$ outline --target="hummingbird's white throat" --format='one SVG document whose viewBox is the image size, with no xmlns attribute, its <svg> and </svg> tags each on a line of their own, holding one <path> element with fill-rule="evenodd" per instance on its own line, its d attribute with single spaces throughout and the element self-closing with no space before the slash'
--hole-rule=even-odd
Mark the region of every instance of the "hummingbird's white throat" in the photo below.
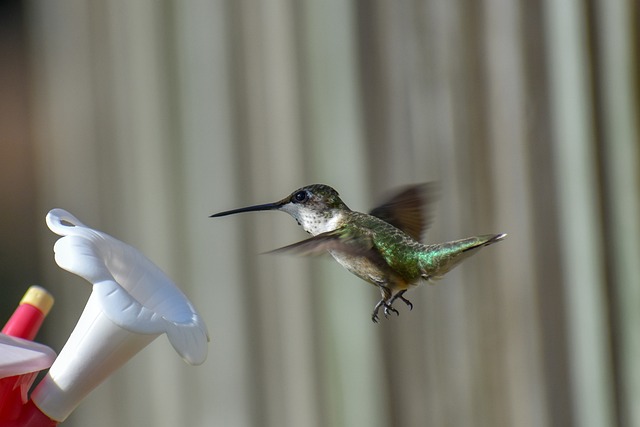
<svg viewBox="0 0 640 427">
<path fill-rule="evenodd" d="M 281 210 L 291 215 L 305 231 L 313 235 L 335 230 L 341 222 L 342 217 L 342 213 L 335 210 L 331 212 L 319 212 L 318 210 L 297 204 L 290 203 L 281 207 Z"/>
</svg>

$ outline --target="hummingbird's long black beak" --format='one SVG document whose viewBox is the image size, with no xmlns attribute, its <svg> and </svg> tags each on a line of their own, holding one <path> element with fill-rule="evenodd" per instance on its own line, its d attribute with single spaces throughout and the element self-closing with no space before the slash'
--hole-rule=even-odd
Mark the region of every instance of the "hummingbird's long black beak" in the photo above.
<svg viewBox="0 0 640 427">
<path fill-rule="evenodd" d="M 246 207 L 225 211 L 211 215 L 209 217 L 219 217 L 245 212 L 261 211 L 270 210 L 277 210 L 283 205 L 283 201 L 279 201 L 279 202 L 263 204 Z"/>
</svg>

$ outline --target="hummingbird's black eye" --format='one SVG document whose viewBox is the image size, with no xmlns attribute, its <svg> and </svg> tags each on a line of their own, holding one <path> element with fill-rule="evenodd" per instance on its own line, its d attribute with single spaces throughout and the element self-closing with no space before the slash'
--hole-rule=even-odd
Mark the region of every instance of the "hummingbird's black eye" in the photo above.
<svg viewBox="0 0 640 427">
<path fill-rule="evenodd" d="M 293 197 L 293 201 L 297 203 L 301 203 L 306 201 L 308 197 L 306 191 L 302 191 L 304 190 L 296 192 Z"/>
</svg>

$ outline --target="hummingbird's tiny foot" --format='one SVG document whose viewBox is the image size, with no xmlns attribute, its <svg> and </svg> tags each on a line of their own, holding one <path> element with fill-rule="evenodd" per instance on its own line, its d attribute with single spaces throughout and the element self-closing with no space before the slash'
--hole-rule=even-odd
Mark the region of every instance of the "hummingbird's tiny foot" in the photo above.
<svg viewBox="0 0 640 427">
<path fill-rule="evenodd" d="M 381 307 L 383 307 L 383 313 L 385 318 L 389 318 L 390 314 L 394 313 L 399 316 L 399 313 L 390 303 L 383 299 L 381 299 L 374 308 L 372 315 L 372 321 L 377 324 L 379 319 L 378 313 Z"/>
</svg>

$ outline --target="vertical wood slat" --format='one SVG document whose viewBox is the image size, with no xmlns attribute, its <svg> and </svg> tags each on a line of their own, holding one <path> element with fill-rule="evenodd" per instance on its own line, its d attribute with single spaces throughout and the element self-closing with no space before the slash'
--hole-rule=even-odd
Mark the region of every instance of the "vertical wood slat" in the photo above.
<svg viewBox="0 0 640 427">
<path fill-rule="evenodd" d="M 175 2 L 176 51 L 181 140 L 175 144 L 182 148 L 183 194 L 184 205 L 180 207 L 179 225 L 185 234 L 183 238 L 186 249 L 184 273 L 178 283 L 189 286 L 189 294 L 200 309 L 208 326 L 211 340 L 208 362 L 196 369 L 186 367 L 181 389 L 190 401 L 196 401 L 197 405 L 184 421 L 183 425 L 255 425 L 257 419 L 256 372 L 251 367 L 251 342 L 246 335 L 252 328 L 246 312 L 249 307 L 246 300 L 246 288 L 240 284 L 246 277 L 247 264 L 241 255 L 240 224 L 232 221 L 223 224 L 215 222 L 207 216 L 227 206 L 241 203 L 239 195 L 243 193 L 237 183 L 235 139 L 232 108 L 233 92 L 229 62 L 232 54 L 229 44 L 231 34 L 228 5 L 221 2 Z"/>
<path fill-rule="evenodd" d="M 548 33 L 548 45 L 552 94 L 551 104 L 553 117 L 552 130 L 554 139 L 561 229 L 560 243 L 564 266 L 564 276 L 568 315 L 567 323 L 569 329 L 572 389 L 577 426 L 596 426 L 615 425 L 611 394 L 612 381 L 610 369 L 611 363 L 608 345 L 607 314 L 604 284 L 603 258 L 598 205 L 599 201 L 597 181 L 593 129 L 589 123 L 594 113 L 588 96 L 591 76 L 586 62 L 586 46 L 585 11 L 577 1 L 545 2 Z"/>
<path fill-rule="evenodd" d="M 529 426 L 548 425 L 547 409 L 545 405 L 541 357 L 541 346 L 535 287 L 537 282 L 536 272 L 531 262 L 535 235 L 532 224 L 531 176 L 527 167 L 527 145 L 533 142 L 526 139 L 526 115 L 524 62 L 521 38 L 522 33 L 519 4 L 515 2 L 497 0 L 486 2 L 484 14 L 485 43 L 488 89 L 490 162 L 493 173 L 491 184 L 495 202 L 493 223 L 509 233 L 508 239 L 509 251 L 501 251 L 497 264 L 497 280 L 501 284 L 502 304 L 500 321 L 505 342 L 510 343 L 505 349 L 505 377 L 507 394 L 510 399 L 507 425 Z"/>
<path fill-rule="evenodd" d="M 294 11 L 286 1 L 276 0 L 267 3 L 262 10 L 263 38 L 265 45 L 263 63 L 264 68 L 265 110 L 269 112 L 265 125 L 265 155 L 263 160 L 270 171 L 270 184 L 260 188 L 261 197 L 271 197 L 271 188 L 283 189 L 280 198 L 304 183 L 305 163 L 302 139 L 300 87 L 298 83 L 299 60 Z M 319 377 L 316 353 L 317 349 L 313 326 L 315 312 L 308 308 L 314 303 L 312 290 L 306 282 L 310 272 L 307 263 L 291 257 L 263 257 L 261 267 L 270 264 L 271 283 L 267 285 L 278 289 L 278 296 L 284 306 L 276 313 L 280 335 L 279 341 L 282 376 L 276 380 L 282 383 L 282 396 L 278 407 L 274 408 L 282 419 L 272 424 L 322 426 L 321 405 L 316 385 Z M 303 233 L 295 228 L 295 222 L 288 215 L 276 213 L 278 221 L 273 229 L 272 240 L 275 248 L 283 242 L 297 241 Z M 292 341 L 301 345 L 291 345 Z"/>
<path fill-rule="evenodd" d="M 355 19 L 351 4 L 337 1 L 320 3 L 306 0 L 301 7 L 300 17 L 304 31 L 301 60 L 307 88 L 303 96 L 303 110 L 306 116 L 304 138 L 309 144 L 309 177 L 311 181 L 340 186 L 338 190 L 351 206 L 364 205 L 366 167 L 364 163 L 365 155 L 361 133 L 356 80 L 356 56 L 353 23 Z M 378 355 L 375 330 L 370 327 L 370 301 L 362 296 L 368 289 L 332 265 L 315 265 L 314 270 L 317 276 L 312 285 L 318 287 L 318 322 L 322 322 L 321 333 L 321 368 L 327 424 L 338 426 L 363 425 L 386 425 L 385 390 L 378 387 L 381 360 Z"/>
<path fill-rule="evenodd" d="M 638 42 L 633 40 L 638 31 L 634 27 L 632 2 L 622 1 L 598 1 L 595 5 L 596 17 L 600 30 L 597 39 L 601 80 L 596 84 L 602 100 L 601 112 L 603 125 L 603 145 L 606 199 L 604 211 L 608 221 L 607 249 L 612 273 L 612 327 L 616 329 L 614 340 L 619 389 L 617 390 L 620 424 L 627 426 L 640 425 L 640 366 L 640 337 L 635 326 L 640 323 L 640 312 L 637 307 L 640 302 L 640 244 L 638 238 L 640 234 L 640 197 L 637 192 L 640 182 L 640 153 L 638 146 L 640 139 L 638 100 L 633 98 L 638 94 L 638 81 L 634 77 L 634 60 L 636 67 L 639 60 Z"/>
</svg>

